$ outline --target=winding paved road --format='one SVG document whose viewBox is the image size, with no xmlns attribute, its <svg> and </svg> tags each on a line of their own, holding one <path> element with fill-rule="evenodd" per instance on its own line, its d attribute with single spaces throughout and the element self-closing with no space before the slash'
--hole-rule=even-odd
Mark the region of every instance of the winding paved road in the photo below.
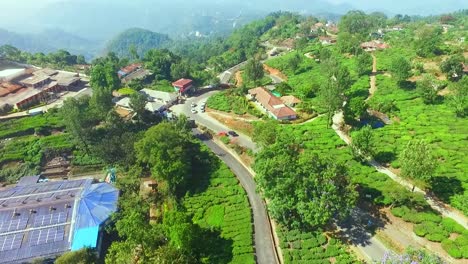
<svg viewBox="0 0 468 264">
<path fill-rule="evenodd" d="M 212 140 L 202 137 L 200 137 L 205 145 L 207 145 L 213 152 L 217 154 L 222 161 L 230 168 L 239 180 L 246 192 L 250 203 L 254 221 L 254 231 L 256 259 L 258 264 L 273 264 L 278 263 L 270 225 L 265 205 L 261 197 L 256 191 L 256 185 L 252 175 L 236 158 L 227 151 Z M 203 134 L 197 129 L 193 129 L 193 133 L 197 135 Z"/>
</svg>

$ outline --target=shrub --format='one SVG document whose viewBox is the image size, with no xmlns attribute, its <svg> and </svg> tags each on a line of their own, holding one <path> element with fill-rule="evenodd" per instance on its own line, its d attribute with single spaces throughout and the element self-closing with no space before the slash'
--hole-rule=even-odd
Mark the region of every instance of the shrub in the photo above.
<svg viewBox="0 0 468 264">
<path fill-rule="evenodd" d="M 436 242 L 440 242 L 448 237 L 445 234 L 441 233 L 431 233 L 433 234 L 428 234 L 426 235 L 426 239 L 430 240 L 428 241 Z"/>
<path fill-rule="evenodd" d="M 400 217 L 402 217 L 408 213 L 410 211 L 408 207 L 404 206 L 400 207 L 395 207 L 391 209 L 391 212 L 394 216 L 402 218 Z"/>
<path fill-rule="evenodd" d="M 295 249 L 301 249 L 301 242 L 299 241 L 295 241 L 293 242 L 292 243 L 292 248 Z"/>
<path fill-rule="evenodd" d="M 442 241 L 442 247 L 451 257 L 456 258 L 458 259 L 462 257 L 462 253 L 460 250 L 452 240 L 446 239 Z"/>
<path fill-rule="evenodd" d="M 450 218 L 444 218 L 443 220 L 442 218 L 441 224 L 447 232 L 452 233 L 456 233 L 461 234 L 465 231 L 464 227 L 457 223 L 457 222 Z"/>
</svg>

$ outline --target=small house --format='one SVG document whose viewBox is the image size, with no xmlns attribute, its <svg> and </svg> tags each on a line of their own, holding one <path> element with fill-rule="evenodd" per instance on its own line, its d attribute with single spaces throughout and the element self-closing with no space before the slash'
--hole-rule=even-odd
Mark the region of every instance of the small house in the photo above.
<svg viewBox="0 0 468 264">
<path fill-rule="evenodd" d="M 193 87 L 193 81 L 190 79 L 186 79 L 182 78 L 172 83 L 173 87 L 174 87 L 175 91 L 182 95 L 188 93 Z"/>
</svg>

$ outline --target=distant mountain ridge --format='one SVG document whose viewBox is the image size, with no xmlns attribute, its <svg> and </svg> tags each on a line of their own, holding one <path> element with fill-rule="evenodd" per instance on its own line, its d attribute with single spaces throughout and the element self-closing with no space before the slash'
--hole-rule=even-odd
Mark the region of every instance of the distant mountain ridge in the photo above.
<svg viewBox="0 0 468 264">
<path fill-rule="evenodd" d="M 60 49 L 64 49 L 70 52 L 70 53 L 83 55 L 89 59 L 95 56 L 95 55 L 100 49 L 99 43 L 76 36 L 59 29 L 48 29 L 36 34 L 21 34 L 13 32 L 0 28 L 0 45 L 11 45 L 25 51 L 34 53 L 39 52 L 47 53 L 56 51 Z"/>
<path fill-rule="evenodd" d="M 171 40 L 168 35 L 164 34 L 157 33 L 152 31 L 140 28 L 130 28 L 117 35 L 116 37 L 109 41 L 105 49 L 106 52 L 112 52 L 116 53 L 119 57 L 129 57 L 130 53 L 130 48 L 133 46 L 136 50 L 137 53 L 141 56 L 145 53 L 150 49 L 155 48 L 160 48 L 172 41 Z"/>
</svg>

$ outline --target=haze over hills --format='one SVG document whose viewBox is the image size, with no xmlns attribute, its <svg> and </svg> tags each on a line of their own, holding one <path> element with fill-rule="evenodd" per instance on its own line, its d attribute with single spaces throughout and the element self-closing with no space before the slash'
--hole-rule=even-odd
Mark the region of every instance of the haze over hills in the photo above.
<svg viewBox="0 0 468 264">
<path fill-rule="evenodd" d="M 357 1 L 345 0 L 256 0 L 252 1 L 218 0 L 195 0 L 191 1 L 181 0 L 137 0 L 133 1 L 111 0 L 43 0 L 39 1 L 31 0 L 3 0 L 2 5 L 2 18 L 0 25 L 0 44 L 11 44 L 27 51 L 41 51 L 46 52 L 62 48 L 67 49 L 73 52 L 84 53 L 87 57 L 91 57 L 104 51 L 105 44 L 124 31 L 130 28 L 140 28 L 168 35 L 173 39 L 193 35 L 201 36 L 226 34 L 238 27 L 254 19 L 262 17 L 268 13 L 280 10 L 298 12 L 302 14 L 320 15 L 327 18 L 336 18 L 350 10 L 357 9 L 368 11 L 385 11 L 389 16 L 397 13 L 412 14 L 425 14 L 440 13 L 468 8 L 468 1 L 460 0 L 449 0 L 441 2 L 437 0 L 419 1 L 385 0 L 381 1 L 361 0 Z"/>
</svg>

